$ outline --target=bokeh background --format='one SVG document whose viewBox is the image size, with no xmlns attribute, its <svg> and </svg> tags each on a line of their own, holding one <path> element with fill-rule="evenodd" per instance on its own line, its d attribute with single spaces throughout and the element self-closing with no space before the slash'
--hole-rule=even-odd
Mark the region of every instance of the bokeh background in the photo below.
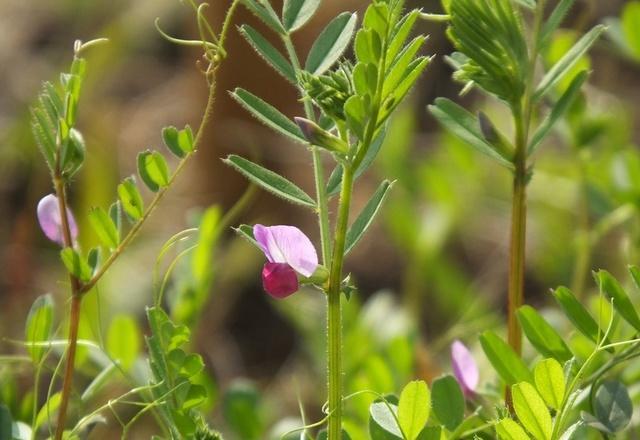
<svg viewBox="0 0 640 440">
<path fill-rule="evenodd" d="M 452 51 L 443 24 L 424 22 L 418 30 L 431 35 L 426 50 L 436 56 L 407 103 L 394 118 L 379 160 L 356 188 L 354 214 L 365 203 L 382 178 L 397 180 L 382 213 L 347 263 L 359 290 L 346 309 L 347 388 L 371 387 L 393 392 L 409 377 L 429 378 L 448 369 L 448 346 L 455 337 L 465 339 L 472 347 L 478 331 L 502 323 L 507 282 L 510 174 L 442 131 L 425 110 L 436 96 L 446 96 L 489 114 L 507 133 L 512 129 L 505 108 L 472 92 L 462 98 L 443 57 Z M 117 182 L 135 172 L 135 154 L 144 148 L 161 146 L 160 129 L 167 125 L 197 125 L 206 96 L 206 85 L 196 63 L 199 52 L 165 42 L 154 28 L 155 17 L 169 34 L 194 38 L 197 34 L 191 10 L 176 0 L 48 1 L 0 0 L 0 329 L 2 353 L 15 353 L 31 302 L 45 292 L 53 293 L 62 320 L 68 292 L 56 245 L 47 242 L 37 225 L 35 205 L 51 188 L 47 170 L 29 130 L 29 108 L 44 80 L 53 80 L 71 61 L 73 40 L 106 37 L 111 41 L 88 52 L 88 73 L 82 96 L 79 125 L 88 143 L 87 162 L 72 186 L 71 205 L 81 225 L 81 242 L 96 243 L 85 217 L 91 205 L 108 206 L 114 198 Z M 640 262 L 640 119 L 640 51 L 624 51 L 616 22 L 626 1 L 579 0 L 545 57 L 548 62 L 558 58 L 577 36 L 599 22 L 610 23 L 610 31 L 580 64 L 593 70 L 580 110 L 562 124 L 537 155 L 535 172 L 530 187 L 526 296 L 529 303 L 545 308 L 551 287 L 567 284 L 584 297 L 595 288 L 589 270 L 603 267 L 624 279 L 625 264 Z M 255 390 L 262 434 L 284 416 L 299 417 L 297 399 L 306 403 L 311 419 L 318 416 L 324 393 L 323 299 L 319 292 L 307 291 L 276 303 L 261 291 L 260 272 L 263 257 L 228 229 L 212 249 L 211 279 L 194 327 L 194 349 L 203 355 L 215 394 L 207 413 L 224 426 L 223 401 L 229 389 L 246 387 Z M 221 67 L 214 115 L 197 159 L 191 162 L 142 233 L 84 305 L 83 337 L 99 340 L 115 315 L 132 315 L 145 333 L 144 306 L 152 302 L 154 264 L 161 246 L 174 233 L 197 224 L 201 213 L 213 204 L 226 212 L 245 191 L 248 183 L 219 160 L 230 153 L 248 155 L 310 190 L 312 186 L 310 154 L 254 121 L 225 92 L 241 85 L 291 116 L 303 113 L 294 90 L 256 55 L 235 30 L 229 40 L 230 59 Z M 288 205 L 266 193 L 258 192 L 235 223 L 296 224 L 318 243 L 315 219 L 307 212 Z M 326 22 L 343 10 L 363 10 L 364 1 L 325 0 L 319 12 L 295 39 L 300 55 L 304 55 Z M 17 395 L 27 393 L 30 373 L 0 364 L 0 384 Z M 229 2 L 216 0 L 209 9 L 211 21 L 217 24 Z M 118 426 L 110 422 L 96 429 L 96 438 L 118 437 Z M 152 418 L 136 424 L 134 439 L 154 431 Z M 189 270 L 179 267 L 169 288 L 169 298 L 181 289 L 180 274 Z M 427 11 L 440 12 L 439 1 L 409 1 Z M 264 28 L 243 9 L 234 21 Z M 124 390 L 124 384 L 105 391 L 105 396 Z M 260 434 L 237 434 L 238 438 L 263 438 Z M 385 367 L 391 357 L 398 364 Z"/>
</svg>

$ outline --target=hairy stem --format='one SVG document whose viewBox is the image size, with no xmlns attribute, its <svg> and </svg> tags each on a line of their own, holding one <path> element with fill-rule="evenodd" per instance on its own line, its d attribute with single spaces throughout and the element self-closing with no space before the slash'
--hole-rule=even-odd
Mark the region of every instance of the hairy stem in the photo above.
<svg viewBox="0 0 640 440">
<path fill-rule="evenodd" d="M 317 210 L 321 244 L 322 262 L 324 266 L 328 267 L 331 262 L 331 251 L 330 230 L 328 202 L 325 185 L 324 172 L 322 163 L 321 152 L 319 148 L 313 146 L 311 147 L 313 162 L 314 176 L 317 204 Z M 301 70 L 301 65 L 290 36 L 286 35 L 283 40 L 290 62 L 296 71 Z M 303 99 L 303 102 L 306 118 L 315 122 L 316 119 L 312 104 L 308 99 Z M 298 88 L 302 96 L 304 92 L 300 85 Z"/>
<path fill-rule="evenodd" d="M 345 245 L 353 183 L 353 171 L 350 165 L 344 165 L 343 170 L 343 177 L 340 196 L 339 208 L 335 231 L 334 250 L 331 267 L 327 297 L 328 306 L 327 311 L 328 357 L 328 411 L 329 415 L 328 426 L 328 440 L 339 440 L 341 436 L 342 392 L 342 366 L 341 362 L 342 350 L 341 296 L 341 284 Z"/>
</svg>

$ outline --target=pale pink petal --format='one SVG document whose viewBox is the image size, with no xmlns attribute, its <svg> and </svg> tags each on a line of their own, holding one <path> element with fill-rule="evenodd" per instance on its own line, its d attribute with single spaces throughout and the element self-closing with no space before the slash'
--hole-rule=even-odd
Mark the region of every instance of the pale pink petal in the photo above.
<svg viewBox="0 0 640 440">
<path fill-rule="evenodd" d="M 295 271 L 306 277 L 311 276 L 315 271 L 318 265 L 318 259 L 316 251 L 313 245 L 309 239 L 301 230 L 294 226 L 280 225 L 268 227 L 259 224 L 254 226 L 254 237 L 265 254 L 269 262 L 276 263 L 286 263 L 292 267 Z"/>
<path fill-rule="evenodd" d="M 458 340 L 453 342 L 451 349 L 451 356 L 453 372 L 463 391 L 468 396 L 473 395 L 477 387 L 479 380 L 479 371 L 477 365 L 473 356 L 466 346 Z"/>
<path fill-rule="evenodd" d="M 64 247 L 64 242 L 62 229 L 62 225 L 57 196 L 50 194 L 41 199 L 37 207 L 37 215 L 40 226 L 45 235 L 51 240 Z M 67 207 L 67 216 L 69 220 L 69 224 L 72 240 L 76 240 L 78 233 L 77 225 L 71 211 Z"/>
<path fill-rule="evenodd" d="M 287 263 L 277 263 L 267 262 L 264 266 L 262 272 L 263 287 L 265 291 L 275 298 L 280 299 L 284 298 L 296 292 L 299 287 L 297 276 L 294 270 Z"/>
</svg>

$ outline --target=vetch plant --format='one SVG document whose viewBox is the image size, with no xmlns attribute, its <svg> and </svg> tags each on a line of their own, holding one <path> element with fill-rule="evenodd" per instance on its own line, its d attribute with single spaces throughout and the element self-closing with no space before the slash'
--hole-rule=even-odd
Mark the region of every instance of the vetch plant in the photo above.
<svg viewBox="0 0 640 440">
<path fill-rule="evenodd" d="M 573 47 L 539 79 L 537 75 L 541 53 L 549 43 L 551 37 L 574 2 L 570 0 L 561 0 L 545 20 L 546 0 L 526 1 L 494 0 L 483 2 L 468 0 L 452 0 L 446 3 L 449 22 L 448 34 L 457 51 L 448 58 L 455 69 L 454 78 L 464 83 L 464 91 L 475 88 L 497 99 L 508 107 L 513 119 L 514 135 L 512 140 L 508 139 L 485 114 L 481 113 L 476 117 L 450 100 L 440 97 L 428 109 L 447 128 L 470 145 L 509 169 L 513 175 L 512 210 L 509 267 L 508 298 L 508 341 L 518 355 L 521 351 L 521 333 L 515 313 L 524 301 L 524 287 L 526 220 L 526 188 L 533 174 L 532 156 L 557 122 L 561 119 L 577 96 L 588 75 L 587 70 L 574 74 L 571 69 L 585 52 L 592 46 L 604 29 L 601 25 L 596 26 L 579 39 Z M 531 12 L 534 17 L 530 32 L 525 31 L 523 11 Z M 558 87 L 562 79 L 571 80 L 566 90 Z M 546 102 L 552 102 L 548 111 Z M 546 115 L 538 120 L 539 113 Z"/>
<path fill-rule="evenodd" d="M 418 10 L 403 12 L 404 2 L 399 0 L 375 0 L 366 10 L 360 28 L 356 31 L 357 15 L 346 12 L 338 15 L 322 31 L 312 46 L 303 67 L 290 36 L 308 21 L 319 6 L 319 0 L 286 0 L 279 15 L 267 1 L 245 0 L 244 4 L 273 31 L 278 35 L 286 52 L 287 58 L 256 30 L 244 24 L 240 31 L 254 49 L 279 73 L 299 90 L 304 106 L 304 115 L 292 121 L 268 103 L 244 89 L 236 89 L 231 95 L 262 123 L 294 141 L 310 148 L 315 179 L 315 198 L 287 179 L 240 156 L 231 155 L 224 161 L 258 185 L 290 202 L 313 210 L 317 213 L 320 230 L 321 265 L 329 270 L 328 282 L 314 282 L 327 295 L 328 393 L 328 439 L 340 439 L 343 393 L 342 376 L 341 295 L 351 290 L 349 279 L 343 276 L 344 257 L 358 242 L 372 221 L 391 185 L 390 181 L 383 181 L 357 218 L 349 225 L 351 201 L 355 181 L 372 163 L 384 140 L 385 122 L 404 99 L 430 61 L 419 53 L 427 38 L 420 36 L 410 40 L 409 36 L 419 14 Z M 296 287 L 295 274 L 285 266 L 268 265 L 265 287 L 285 296 Z M 340 199 L 331 239 L 328 203 L 330 198 L 338 194 Z M 328 179 L 324 178 L 324 157 L 330 157 L 337 165 Z M 250 227 L 243 226 L 238 231 L 253 241 L 260 243 L 263 239 L 253 235 Z M 355 60 L 340 59 L 352 40 Z M 272 255 L 273 263 L 292 263 L 284 258 L 280 262 Z M 264 241 L 259 247 L 264 251 Z"/>
<path fill-rule="evenodd" d="M 221 31 L 215 34 L 203 14 L 207 4 L 190 3 L 197 15 L 201 40 L 181 40 L 162 34 L 170 40 L 183 45 L 199 46 L 203 47 L 205 64 L 203 71 L 209 89 L 207 102 L 201 123 L 194 134 L 189 126 L 182 129 L 167 127 L 163 129 L 163 140 L 169 151 L 179 159 L 178 166 L 171 172 L 164 154 L 149 150 L 139 153 L 137 160 L 139 177 L 147 188 L 156 194 L 146 206 L 134 177 L 126 178 L 117 188 L 119 199 L 107 210 L 100 207 L 93 208 L 87 217 L 102 246 L 94 247 L 85 255 L 82 248 L 76 244 L 77 227 L 68 205 L 67 190 L 73 178 L 83 165 L 86 146 L 83 138 L 76 126 L 81 87 L 87 64 L 81 55 L 89 47 L 103 41 L 96 40 L 85 43 L 78 41 L 74 47 L 74 59 L 69 73 L 62 74 L 60 87 L 47 82 L 32 112 L 33 131 L 51 173 L 55 195 L 46 196 L 38 205 L 38 219 L 47 237 L 63 246 L 61 258 L 69 273 L 71 289 L 71 308 L 69 314 L 69 331 L 66 352 L 66 363 L 61 391 L 57 398 L 58 416 L 55 432 L 55 440 L 63 439 L 67 423 L 67 411 L 72 392 L 82 297 L 92 290 L 135 237 L 181 171 L 195 153 L 202 139 L 204 128 L 209 120 L 215 94 L 215 79 L 220 63 L 226 56 L 224 45 L 233 14 L 240 2 L 233 1 L 227 13 Z M 155 370 L 157 382 L 164 383 L 169 371 Z M 132 226 L 124 233 L 124 216 Z M 152 325 L 160 312 L 150 312 Z M 155 327 L 154 332 L 164 331 L 161 327 L 168 327 L 162 323 Z M 187 378 L 196 373 L 196 368 Z M 175 389 L 166 389 L 171 394 Z M 176 420 L 186 420 L 184 416 Z"/>
</svg>

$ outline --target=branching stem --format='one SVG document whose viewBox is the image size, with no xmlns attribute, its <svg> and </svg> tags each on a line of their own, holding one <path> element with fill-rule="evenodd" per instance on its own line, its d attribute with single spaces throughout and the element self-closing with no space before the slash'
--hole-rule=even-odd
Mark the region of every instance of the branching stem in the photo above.
<svg viewBox="0 0 640 440">
<path fill-rule="evenodd" d="M 170 177 L 168 184 L 159 190 L 148 206 L 140 220 L 130 229 L 118 246 L 96 273 L 88 282 L 84 283 L 70 273 L 71 291 L 71 308 L 69 318 L 69 324 L 68 347 L 66 353 L 67 358 L 61 394 L 61 400 L 56 428 L 55 440 L 59 440 L 63 437 L 74 372 L 82 296 L 93 288 L 136 236 L 185 166 L 197 150 L 201 142 L 205 128 L 210 119 L 215 99 L 216 75 L 221 59 L 206 72 L 209 88 L 207 101 L 200 124 L 195 135 L 193 152 L 185 156 L 180 162 Z M 54 185 L 59 204 L 59 208 L 64 242 L 65 247 L 73 247 L 72 239 L 67 212 L 67 203 L 65 191 L 65 183 L 60 172 L 58 170 L 54 176 Z M 227 54 L 224 50 L 224 43 L 229 30 L 232 17 L 239 4 L 239 0 L 233 0 L 226 14 L 218 42 L 218 47 L 222 54 Z"/>
</svg>

